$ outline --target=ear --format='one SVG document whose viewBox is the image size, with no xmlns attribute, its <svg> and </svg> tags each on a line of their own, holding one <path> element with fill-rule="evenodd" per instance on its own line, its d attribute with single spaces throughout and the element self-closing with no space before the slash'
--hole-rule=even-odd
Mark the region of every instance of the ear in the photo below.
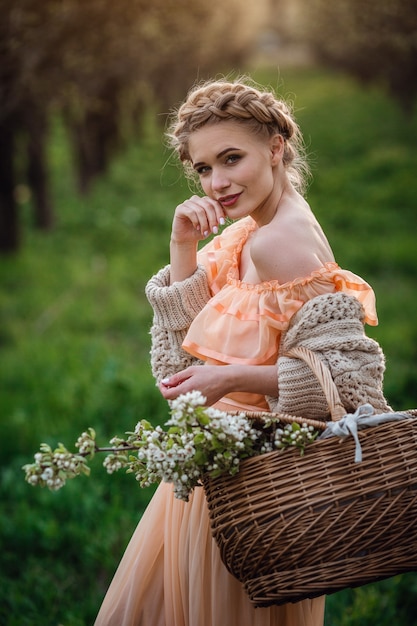
<svg viewBox="0 0 417 626">
<path fill-rule="evenodd" d="M 271 159 L 271 165 L 277 165 L 282 159 L 284 151 L 284 146 L 285 142 L 283 137 L 279 134 L 275 134 L 275 135 L 271 137 L 270 141 Z"/>
</svg>

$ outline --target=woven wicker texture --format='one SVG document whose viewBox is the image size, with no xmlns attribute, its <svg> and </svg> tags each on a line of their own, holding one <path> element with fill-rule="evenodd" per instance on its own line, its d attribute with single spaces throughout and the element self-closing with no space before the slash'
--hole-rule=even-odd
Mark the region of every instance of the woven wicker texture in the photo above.
<svg viewBox="0 0 417 626">
<path fill-rule="evenodd" d="M 409 571 L 417 570 L 417 419 L 408 419 L 398 422 L 391 422 L 359 432 L 364 461 L 355 464 L 355 444 L 352 438 L 341 443 L 335 438 L 314 442 L 307 447 L 303 457 L 294 449 L 273 452 L 245 460 L 236 476 L 205 477 L 204 481 L 213 535 L 219 547 L 222 560 L 230 572 L 243 583 L 252 602 L 257 606 L 277 605 L 335 592 L 348 587 L 354 587 Z M 275 415 L 287 423 L 295 418 Z M 417 417 L 417 410 L 412 410 L 409 417 Z"/>
</svg>

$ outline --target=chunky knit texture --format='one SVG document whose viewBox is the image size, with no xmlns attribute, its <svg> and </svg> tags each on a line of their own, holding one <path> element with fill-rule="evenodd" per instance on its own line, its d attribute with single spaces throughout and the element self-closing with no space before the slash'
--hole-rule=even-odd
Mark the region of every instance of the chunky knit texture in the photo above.
<svg viewBox="0 0 417 626">
<path fill-rule="evenodd" d="M 170 267 L 166 266 L 150 279 L 146 287 L 145 293 L 154 311 L 153 323 L 151 329 L 151 364 L 152 372 L 157 382 L 192 365 L 203 363 L 183 350 L 181 346 L 187 331 L 192 321 L 205 305 L 211 297 L 208 285 L 206 272 L 203 267 L 199 266 L 194 274 L 189 278 L 183 281 L 170 284 Z"/>
<path fill-rule="evenodd" d="M 170 267 L 166 266 L 150 279 L 146 287 L 145 293 L 154 311 L 154 323 L 172 331 L 187 330 L 193 320 L 202 309 L 211 297 L 205 270 L 203 266 L 198 266 L 196 270 L 192 276 L 180 282 L 175 282 L 170 286 Z"/>
<path fill-rule="evenodd" d="M 288 330 L 282 338 L 278 363 L 278 379 L 279 399 L 268 398 L 271 410 L 318 419 L 329 419 L 329 409 L 323 392 L 315 375 L 302 360 L 284 356 L 291 348 L 301 346 L 313 351 L 319 356 L 330 370 L 346 412 L 353 412 L 361 404 L 370 403 L 377 412 L 387 412 L 392 410 L 383 395 L 383 377 L 385 369 L 385 361 L 383 353 L 378 343 L 365 335 L 363 322 L 364 318 L 363 307 L 356 298 L 340 293 L 321 295 L 307 302 L 292 319 Z"/>
</svg>

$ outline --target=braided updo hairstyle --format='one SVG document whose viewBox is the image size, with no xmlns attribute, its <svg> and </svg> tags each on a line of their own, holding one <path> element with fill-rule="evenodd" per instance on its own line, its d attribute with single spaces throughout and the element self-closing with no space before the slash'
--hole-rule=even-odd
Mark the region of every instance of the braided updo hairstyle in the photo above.
<svg viewBox="0 0 417 626">
<path fill-rule="evenodd" d="M 185 101 L 173 115 L 171 123 L 166 134 L 170 145 L 176 152 L 188 175 L 194 176 L 189 151 L 189 135 L 204 126 L 225 121 L 235 121 L 247 127 L 250 132 L 269 137 L 279 133 L 284 139 L 284 149 L 283 162 L 290 180 L 299 192 L 304 193 L 309 172 L 309 168 L 306 160 L 302 135 L 288 104 L 277 98 L 272 91 L 263 90 L 244 77 L 232 82 L 225 80 L 208 81 L 191 89 Z"/>
</svg>

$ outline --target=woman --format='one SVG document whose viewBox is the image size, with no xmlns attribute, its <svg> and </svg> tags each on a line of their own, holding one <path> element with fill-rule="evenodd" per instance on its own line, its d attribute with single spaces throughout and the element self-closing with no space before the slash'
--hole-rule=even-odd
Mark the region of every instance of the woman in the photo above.
<svg viewBox="0 0 417 626">
<path fill-rule="evenodd" d="M 325 418 L 329 412 L 322 391 L 306 365 L 285 355 L 285 338 L 293 345 L 308 345 L 320 338 L 317 350 L 335 374 L 347 410 L 371 399 L 378 410 L 388 409 L 382 394 L 383 357 L 378 345 L 363 334 L 363 322 L 377 324 L 373 290 L 362 279 L 336 265 L 329 243 L 302 194 L 306 168 L 302 153 L 301 133 L 288 107 L 272 93 L 255 88 L 247 80 L 209 82 L 192 90 L 175 116 L 168 136 L 182 163 L 197 176 L 204 194 L 192 196 L 175 209 L 170 244 L 170 263 L 148 282 L 147 295 L 154 310 L 151 358 L 153 371 L 163 397 L 170 401 L 189 390 L 200 390 L 210 404 L 225 410 L 287 410 L 310 417 Z M 240 583 L 225 570 L 212 537 L 203 489 L 196 489 L 187 504 L 174 498 L 171 485 L 160 484 L 127 549 L 97 617 L 96 626 L 321 626 L 324 618 L 324 598 L 277 607 L 254 609 Z M 345 351 L 344 334 L 348 333 L 350 370 L 363 373 L 354 382 L 355 392 L 348 388 L 337 355 Z M 212 240 L 198 251 L 198 244 L 214 233 Z M 303 381 L 302 393 L 293 394 L 298 381 Z M 232 222 L 219 234 L 226 221 Z"/>
</svg>

